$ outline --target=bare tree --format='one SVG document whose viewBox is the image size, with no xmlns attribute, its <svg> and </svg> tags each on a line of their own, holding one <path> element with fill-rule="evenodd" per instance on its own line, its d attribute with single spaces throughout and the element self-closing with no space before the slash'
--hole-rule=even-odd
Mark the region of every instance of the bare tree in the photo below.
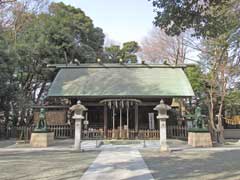
<svg viewBox="0 0 240 180">
<path fill-rule="evenodd" d="M 216 140 L 220 143 L 224 143 L 224 135 L 223 137 L 224 129 L 223 125 L 224 117 L 223 118 L 224 110 L 224 103 L 226 95 L 229 89 L 235 85 L 238 79 L 240 71 L 239 64 L 240 66 L 239 55 L 237 59 L 236 56 L 237 54 L 233 51 L 233 47 L 229 41 L 228 37 L 223 36 L 214 39 L 210 39 L 203 41 L 201 54 L 202 54 L 201 61 L 200 63 L 205 71 L 204 72 L 204 80 L 206 83 L 206 100 L 205 104 L 208 105 L 209 119 L 209 126 L 214 136 L 215 134 Z"/>
<path fill-rule="evenodd" d="M 21 29 L 21 28 L 26 22 L 30 20 L 30 18 L 26 18 L 27 14 L 38 14 L 45 10 L 48 6 L 49 2 L 48 0 L 30 0 L 32 1 L 27 0 L 23 0 L 19 1 L 15 0 L 9 1 L 0 0 L 0 24 L 2 28 L 10 28 L 14 30 L 12 31 L 17 31 Z"/>
<path fill-rule="evenodd" d="M 154 63 L 162 63 L 165 61 L 170 64 L 183 64 L 185 60 L 188 49 L 187 48 L 185 40 L 185 35 L 175 36 L 173 37 L 166 35 L 166 33 L 158 28 L 154 27 L 152 30 L 146 38 L 142 40 L 141 46 L 140 57 L 146 61 L 148 61 Z"/>
</svg>

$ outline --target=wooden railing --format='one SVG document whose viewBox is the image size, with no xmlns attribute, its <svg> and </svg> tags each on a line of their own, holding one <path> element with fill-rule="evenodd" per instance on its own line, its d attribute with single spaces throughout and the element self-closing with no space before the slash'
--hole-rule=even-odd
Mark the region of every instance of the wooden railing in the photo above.
<svg viewBox="0 0 240 180">
<path fill-rule="evenodd" d="M 187 138 L 188 134 L 188 131 L 186 126 L 167 126 L 167 134 L 168 138 L 180 138 L 184 139 Z"/>
<path fill-rule="evenodd" d="M 28 140 L 29 140 L 31 136 L 31 134 L 35 127 L 33 126 L 28 127 L 26 126 L 21 126 L 17 127 L 10 127 L 5 129 L 3 134 L 3 128 L 1 128 L 1 137 L 4 138 L 15 138 L 18 140 L 23 140 L 21 139 Z M 48 127 L 49 131 L 55 132 L 54 133 L 55 138 L 73 138 L 74 136 L 74 127 L 67 125 L 49 125 Z"/>
<path fill-rule="evenodd" d="M 128 135 L 127 134 L 127 130 L 122 130 L 122 139 L 142 139 L 151 140 L 155 140 L 160 138 L 160 134 L 159 130 L 141 130 L 137 131 L 133 130 L 129 130 Z M 167 126 L 167 137 L 170 138 L 177 138 L 186 139 L 188 134 L 187 127 L 185 126 L 179 126 L 175 125 L 177 126 Z M 108 130 L 107 133 L 107 139 L 113 139 L 111 138 L 119 139 L 120 137 L 120 133 L 118 129 L 115 129 L 114 134 L 113 136 L 113 130 Z"/>
<path fill-rule="evenodd" d="M 139 138 L 144 139 L 152 139 L 150 140 L 159 139 L 160 138 L 160 134 L 159 130 L 139 130 L 139 136 L 138 134 Z"/>
<path fill-rule="evenodd" d="M 0 139 L 2 139 L 15 138 L 16 136 L 17 128 L 15 127 L 8 127 L 0 126 Z"/>
<path fill-rule="evenodd" d="M 74 136 L 74 127 L 73 127 L 69 125 L 49 125 L 48 127 L 50 131 L 53 131 L 54 133 L 55 138 L 73 138 Z"/>
<path fill-rule="evenodd" d="M 128 134 L 127 135 L 127 130 L 122 130 L 122 139 L 141 139 L 152 140 L 156 140 L 160 138 L 160 134 L 159 130 L 141 130 L 137 131 L 129 129 Z M 30 126 L 32 127 L 15 127 L 7 128 L 4 133 L 5 133 L 5 138 L 13 138 L 29 140 L 31 136 L 32 131 L 34 130 L 34 126 Z M 54 132 L 55 138 L 74 138 L 74 127 L 67 125 L 50 125 L 48 126 L 49 130 Z M 187 127 L 183 126 L 167 126 L 167 137 L 170 138 L 177 138 L 186 139 L 188 134 Z M 91 129 L 87 131 L 82 131 L 82 138 L 86 140 L 97 139 L 103 139 L 104 135 L 103 129 Z M 118 139 L 120 138 L 120 134 L 119 130 L 116 129 L 114 132 L 115 135 L 113 135 L 113 130 L 109 129 L 106 134 L 106 139 Z M 2 133 L 3 129 L 1 129 Z"/>
</svg>

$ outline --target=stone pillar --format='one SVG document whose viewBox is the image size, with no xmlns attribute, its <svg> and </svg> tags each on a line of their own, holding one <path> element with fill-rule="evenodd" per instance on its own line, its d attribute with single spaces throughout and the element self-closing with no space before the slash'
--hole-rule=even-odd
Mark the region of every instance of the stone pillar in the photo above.
<svg viewBox="0 0 240 180">
<path fill-rule="evenodd" d="M 159 126 L 160 132 L 160 151 L 165 152 L 165 151 L 169 151 L 169 148 L 167 144 L 167 139 L 166 124 L 166 119 L 162 118 L 158 118 L 159 120 L 159 124 L 160 128 Z"/>
<path fill-rule="evenodd" d="M 169 151 L 169 147 L 167 143 L 167 137 L 166 124 L 166 120 L 170 117 L 167 114 L 167 110 L 171 109 L 171 107 L 165 104 L 164 104 L 163 100 L 161 100 L 159 105 L 158 105 L 153 109 L 157 111 L 158 111 L 158 115 L 157 118 L 159 121 L 160 140 L 160 151 L 163 152 L 167 152 Z"/>
<path fill-rule="evenodd" d="M 76 150 L 81 150 L 81 142 L 82 128 L 82 119 L 75 119 L 75 133 L 74 148 Z"/>
</svg>

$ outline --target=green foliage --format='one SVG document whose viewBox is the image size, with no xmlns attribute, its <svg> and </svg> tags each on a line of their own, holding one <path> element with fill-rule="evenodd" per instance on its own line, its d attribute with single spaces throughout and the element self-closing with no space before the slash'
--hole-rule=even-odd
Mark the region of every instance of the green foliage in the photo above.
<svg viewBox="0 0 240 180">
<path fill-rule="evenodd" d="M 196 95 L 200 94 L 200 93 L 204 92 L 204 78 L 203 78 L 204 76 L 202 72 L 201 71 L 201 67 L 196 65 L 197 66 L 187 67 L 185 70 L 187 76 L 189 80 Z"/>
<path fill-rule="evenodd" d="M 15 98 L 17 86 L 14 82 L 14 77 L 15 65 L 14 58 L 11 52 L 8 48 L 9 45 L 5 38 L 4 39 L 3 34 L 1 34 L 0 37 L 0 110 L 7 110 L 9 107 L 9 101 L 10 101 Z"/>
<path fill-rule="evenodd" d="M 128 53 L 136 53 L 137 52 L 139 48 L 138 43 L 134 41 L 129 41 L 131 42 L 127 42 L 123 44 L 123 46 L 122 51 Z"/>
<path fill-rule="evenodd" d="M 128 62 L 135 63 L 137 62 L 137 58 L 136 54 L 139 49 L 139 47 L 138 43 L 134 41 L 129 41 L 131 42 L 127 42 L 123 44 L 122 53 L 123 51 L 123 58 L 124 62 Z"/>
<path fill-rule="evenodd" d="M 84 12 L 80 9 L 75 8 L 71 6 L 64 5 L 63 3 L 52 3 L 49 8 L 49 13 L 41 14 L 35 18 L 29 26 L 24 29 L 19 38 L 21 40 L 23 35 L 24 40 L 23 44 L 28 44 L 29 40 L 35 41 L 35 37 L 39 43 L 35 46 L 38 46 L 41 59 L 48 59 L 52 63 L 60 63 L 73 61 L 74 59 L 78 59 L 81 63 L 91 62 L 95 62 L 98 55 L 101 55 L 103 50 L 104 36 L 102 29 L 94 27 L 90 18 L 84 14 Z"/>
<path fill-rule="evenodd" d="M 122 52 L 120 46 L 116 45 L 111 45 L 113 46 L 107 47 L 105 49 L 105 53 L 106 57 L 104 59 L 105 61 L 103 62 L 110 63 L 119 63 L 119 61 L 122 57 Z"/>
<path fill-rule="evenodd" d="M 194 34 L 197 36 L 208 37 L 212 37 L 214 38 L 229 31 L 229 29 L 235 28 L 232 21 L 238 21 L 237 13 L 233 9 L 238 0 L 212 0 L 208 1 L 196 0 L 192 1 L 186 0 L 171 0 L 173 1 L 165 0 L 150 0 L 155 8 L 157 15 L 155 18 L 155 25 L 165 30 L 168 35 L 179 35 L 188 29 L 192 29 L 196 32 Z"/>
<path fill-rule="evenodd" d="M 95 62 L 98 55 L 103 53 L 103 48 L 104 35 L 102 29 L 94 27 L 91 19 L 80 9 L 60 3 L 52 3 L 49 7 L 49 12 L 31 16 L 32 20 L 22 27 L 21 31 L 17 33 L 16 42 L 14 47 L 17 56 L 19 71 L 22 72 L 20 78 L 24 87 L 28 80 L 46 81 L 49 75 L 45 73 L 43 67 L 48 63 L 67 63 L 74 62 L 75 59 L 82 63 L 88 63 Z"/>
<path fill-rule="evenodd" d="M 225 105 L 229 107 L 232 107 L 236 105 L 239 106 L 240 104 L 240 91 L 238 90 L 234 90 L 236 91 L 232 91 L 227 94 L 225 98 Z"/>
<path fill-rule="evenodd" d="M 137 62 L 137 58 L 136 53 L 138 51 L 139 47 L 138 43 L 134 41 L 132 41 L 124 43 L 122 49 L 121 47 L 117 45 L 113 45 L 109 47 L 105 48 L 105 62 L 110 63 L 119 63 L 119 60 L 122 59 L 124 63 L 135 63 Z"/>
<path fill-rule="evenodd" d="M 34 103 L 40 104 L 43 95 L 47 89 L 47 84 L 52 81 L 54 73 L 45 68 L 47 63 L 73 63 L 77 62 L 84 63 L 89 63 L 96 62 L 97 57 L 103 56 L 104 33 L 102 29 L 94 26 L 92 21 L 81 9 L 66 5 L 62 3 L 52 3 L 46 10 L 37 12 L 31 11 L 31 5 L 27 8 L 22 8 L 20 0 L 16 5 L 9 7 L 9 12 L 0 17 L 0 21 L 5 18 L 10 20 L 14 19 L 17 21 L 9 21 L 14 23 L 6 27 L 0 26 L 0 110 L 9 111 L 14 109 L 14 116 L 21 116 L 23 121 L 25 114 Z M 19 110 L 22 114 L 17 114 Z"/>
</svg>

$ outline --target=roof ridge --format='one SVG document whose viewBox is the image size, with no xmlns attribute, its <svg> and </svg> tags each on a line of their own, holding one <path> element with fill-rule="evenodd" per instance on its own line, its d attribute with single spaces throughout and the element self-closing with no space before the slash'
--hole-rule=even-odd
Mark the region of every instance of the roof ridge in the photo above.
<svg viewBox="0 0 240 180">
<path fill-rule="evenodd" d="M 66 68 L 186 68 L 187 66 L 186 64 L 174 65 L 156 64 L 116 64 L 118 63 L 112 64 L 108 63 L 104 64 L 93 63 L 89 64 L 82 64 L 78 65 L 72 64 L 67 65 L 65 64 L 48 64 L 47 67 L 50 68 L 59 68 L 57 69 Z"/>
</svg>

